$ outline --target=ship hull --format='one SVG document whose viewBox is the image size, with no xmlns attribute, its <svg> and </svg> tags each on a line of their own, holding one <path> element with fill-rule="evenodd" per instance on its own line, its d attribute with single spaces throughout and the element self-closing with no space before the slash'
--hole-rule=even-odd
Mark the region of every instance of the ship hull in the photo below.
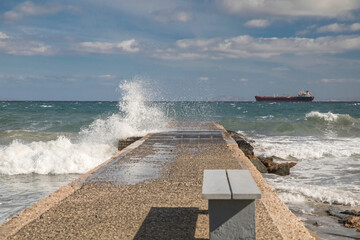
<svg viewBox="0 0 360 240">
<path fill-rule="evenodd" d="M 256 101 L 259 102 L 310 102 L 314 100 L 314 98 L 313 96 L 309 97 L 302 97 L 284 96 L 273 97 L 265 96 L 255 96 Z"/>
</svg>

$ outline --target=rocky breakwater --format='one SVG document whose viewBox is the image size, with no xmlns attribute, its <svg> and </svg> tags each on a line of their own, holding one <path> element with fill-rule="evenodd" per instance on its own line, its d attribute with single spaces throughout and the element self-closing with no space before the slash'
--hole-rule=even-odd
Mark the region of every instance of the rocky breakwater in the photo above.
<svg viewBox="0 0 360 240">
<path fill-rule="evenodd" d="M 251 145 L 254 141 L 248 139 L 243 135 L 233 131 L 227 130 L 231 137 L 235 140 L 239 147 L 253 164 L 259 172 L 264 173 L 271 173 L 276 174 L 281 176 L 290 175 L 290 168 L 294 167 L 297 164 L 294 162 L 290 162 L 278 163 L 273 160 L 287 161 L 286 160 L 275 156 L 269 157 L 255 156 L 253 151 L 254 149 L 252 145 Z"/>
</svg>

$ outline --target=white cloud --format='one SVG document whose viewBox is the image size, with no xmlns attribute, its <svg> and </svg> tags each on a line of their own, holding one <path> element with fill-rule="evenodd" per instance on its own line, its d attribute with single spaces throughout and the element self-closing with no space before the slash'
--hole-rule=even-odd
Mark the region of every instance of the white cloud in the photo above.
<svg viewBox="0 0 360 240">
<path fill-rule="evenodd" d="M 247 21 L 244 25 L 244 26 L 251 27 L 260 28 L 264 28 L 270 25 L 270 22 L 268 20 L 260 19 L 252 19 L 254 20 Z"/>
<path fill-rule="evenodd" d="M 179 22 L 187 22 L 191 20 L 192 20 L 192 14 L 188 12 L 182 11 L 183 12 L 178 12 L 176 15 L 175 20 Z"/>
<path fill-rule="evenodd" d="M 203 50 L 206 50 L 208 47 L 209 46 L 215 43 L 216 43 L 217 39 L 182 39 L 184 40 L 180 40 L 176 41 L 176 45 L 177 47 L 185 49 L 190 47 L 194 47 L 203 48 Z"/>
<path fill-rule="evenodd" d="M 360 29 L 360 23 L 352 23 L 354 24 L 350 25 L 350 30 L 353 31 L 359 31 Z"/>
<path fill-rule="evenodd" d="M 45 44 L 41 42 L 25 39 L 19 38 L 13 38 L 5 34 L 0 32 L 0 54 L 16 55 L 23 56 L 43 55 L 46 56 L 52 55 L 56 52 L 54 48 L 52 46 Z"/>
<path fill-rule="evenodd" d="M 122 49 L 127 52 L 138 52 L 139 50 L 140 49 L 136 46 L 138 46 L 138 42 L 134 39 L 129 40 L 123 41 L 117 44 L 116 47 Z"/>
<path fill-rule="evenodd" d="M 202 81 L 208 81 L 209 79 L 209 77 L 200 77 L 199 80 Z"/>
<path fill-rule="evenodd" d="M 360 30 L 360 23 L 354 23 L 350 25 L 334 23 L 329 25 L 323 26 L 317 29 L 317 32 L 323 33 L 326 32 L 354 32 Z"/>
<path fill-rule="evenodd" d="M 10 55 L 21 55 L 26 56 L 39 55 L 43 55 L 47 56 L 48 55 L 52 55 L 54 52 L 51 46 L 47 45 L 46 44 L 34 41 L 31 42 L 27 43 L 24 45 L 19 45 L 21 44 L 15 45 L 11 44 L 9 45 L 13 47 L 7 49 L 6 53 Z"/>
<path fill-rule="evenodd" d="M 217 0 L 217 3 L 226 11 L 231 14 L 246 15 L 265 15 L 288 16 L 303 17 L 307 16 L 330 17 L 340 17 L 348 14 L 352 11 L 360 8 L 360 1 L 356 0 L 315 0 L 295 0 L 297 1 L 282 0 Z"/>
<path fill-rule="evenodd" d="M 152 57 L 164 60 L 185 60 L 204 59 L 206 58 L 215 59 L 210 56 L 205 56 L 201 54 L 195 53 L 185 53 L 177 52 L 173 50 L 169 50 L 171 51 L 157 51 L 151 54 Z"/>
<path fill-rule="evenodd" d="M 323 26 L 317 29 L 318 32 L 341 32 L 346 31 L 346 27 L 345 24 L 341 24 L 335 23 L 334 24 L 330 24 L 330 25 Z"/>
<path fill-rule="evenodd" d="M 116 76 L 114 75 L 108 74 L 104 74 L 106 75 L 100 75 L 99 78 L 107 80 L 116 78 Z"/>
<path fill-rule="evenodd" d="M 181 22 L 183 23 L 191 21 L 193 18 L 193 14 L 191 11 L 184 9 L 167 9 L 163 10 L 160 10 L 153 12 L 154 17 L 155 15 L 155 20 L 159 22 Z"/>
<path fill-rule="evenodd" d="M 359 79 L 345 78 L 340 78 L 332 79 L 324 78 L 320 80 L 320 82 L 325 83 L 360 83 L 360 80 Z"/>
<path fill-rule="evenodd" d="M 134 39 L 129 39 L 131 40 L 126 40 L 118 43 L 100 42 L 84 42 L 80 43 L 77 50 L 84 52 L 93 53 L 112 54 L 125 53 L 123 52 L 133 53 L 137 52 L 141 49 L 138 46 L 138 42 Z"/>
<path fill-rule="evenodd" d="M 244 78 L 242 78 L 238 81 L 243 82 L 248 82 L 248 79 Z"/>
<path fill-rule="evenodd" d="M 4 13 L 3 17 L 6 22 L 13 22 L 18 21 L 22 19 L 27 16 L 39 16 L 53 14 L 57 13 L 64 10 L 76 10 L 76 7 L 70 6 L 64 6 L 53 4 L 37 5 L 30 1 L 26 1 L 16 6 L 11 10 Z"/>
<path fill-rule="evenodd" d="M 178 40 L 175 44 L 176 48 L 159 50 L 154 53 L 153 56 L 158 58 L 165 59 L 182 60 L 181 59 L 212 59 L 235 58 L 268 58 L 285 54 L 303 55 L 326 54 L 334 54 L 360 50 L 360 36 L 356 35 L 340 36 L 332 36 L 313 38 L 301 38 L 297 37 L 287 38 L 256 38 L 246 35 L 242 35 L 233 38 L 223 39 L 216 38 L 212 39 L 188 39 Z"/>
<path fill-rule="evenodd" d="M 6 39 L 11 38 L 9 36 L 4 33 L 0 32 L 0 39 Z"/>
</svg>

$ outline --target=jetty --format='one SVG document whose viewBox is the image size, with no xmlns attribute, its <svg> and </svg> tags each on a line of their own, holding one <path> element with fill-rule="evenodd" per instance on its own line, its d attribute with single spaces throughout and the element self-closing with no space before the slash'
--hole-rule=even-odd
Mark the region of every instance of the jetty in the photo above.
<svg viewBox="0 0 360 240">
<path fill-rule="evenodd" d="M 316 239 L 301 222 L 283 203 L 240 149 L 227 131 L 220 125 L 211 121 L 186 121 L 184 122 L 173 122 L 168 131 L 150 134 L 138 140 L 121 150 L 117 155 L 65 186 L 34 204 L 0 225 L 0 239 L 209 239 L 209 220 L 208 201 L 202 198 L 202 189 L 204 170 L 219 169 L 247 169 L 261 192 L 261 198 L 255 200 L 256 210 L 256 239 Z"/>
</svg>

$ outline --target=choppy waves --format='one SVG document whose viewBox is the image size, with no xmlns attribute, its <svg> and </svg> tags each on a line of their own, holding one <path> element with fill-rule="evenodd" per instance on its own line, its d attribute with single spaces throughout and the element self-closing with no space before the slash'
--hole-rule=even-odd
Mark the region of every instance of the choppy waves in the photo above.
<svg viewBox="0 0 360 240">
<path fill-rule="evenodd" d="M 343 157 L 360 156 L 360 138 L 330 138 L 319 137 L 277 136 L 270 137 L 261 136 L 255 140 L 255 148 L 258 154 L 265 154 L 270 156 L 275 155 L 282 158 L 294 157 L 300 160 L 309 160 L 320 159 L 326 157 Z"/>
<path fill-rule="evenodd" d="M 352 117 L 347 114 L 337 114 L 330 112 L 324 113 L 316 111 L 311 111 L 302 115 L 291 113 L 293 115 L 279 114 L 271 114 L 263 116 L 259 115 L 255 116 L 249 116 L 243 115 L 237 119 L 227 120 L 224 122 L 232 129 L 243 129 L 246 131 L 252 131 L 266 135 L 279 136 L 279 135 L 286 136 L 317 136 L 340 137 L 360 137 L 360 119 Z"/>
<path fill-rule="evenodd" d="M 319 202 L 329 204 L 336 204 L 356 206 L 360 206 L 360 180 L 359 176 L 360 168 L 360 134 L 355 130 L 359 128 L 359 119 L 353 118 L 346 114 L 322 113 L 315 111 L 311 111 L 305 115 L 304 119 L 300 121 L 307 126 L 325 132 L 323 134 L 308 136 L 274 136 L 252 133 L 251 138 L 255 141 L 254 146 L 256 155 L 275 156 L 286 159 L 290 161 L 296 161 L 297 165 L 291 169 L 291 175 L 284 177 L 279 177 L 267 176 L 267 179 L 276 190 L 284 201 L 291 204 L 306 204 L 306 202 Z M 353 133 L 341 134 L 339 133 L 345 129 Z M 246 135 L 248 132 L 242 132 Z"/>
<path fill-rule="evenodd" d="M 339 141 L 325 143 L 320 141 L 316 144 L 312 141 L 307 141 L 303 139 L 305 142 L 296 141 L 280 144 L 278 143 L 271 147 L 270 143 L 264 143 L 256 139 L 255 154 L 269 156 L 273 155 L 287 159 L 290 161 L 294 161 L 298 164 L 291 169 L 291 175 L 284 177 L 279 177 L 269 176 L 268 180 L 276 190 L 283 201 L 292 204 L 297 203 L 316 202 L 356 206 L 360 206 L 360 180 L 359 176 L 360 168 L 360 160 L 359 139 L 349 143 L 353 146 L 349 146 L 343 143 L 338 145 Z"/>
<path fill-rule="evenodd" d="M 83 128 L 78 134 L 70 136 L 49 134 L 49 138 L 54 138 L 50 140 L 42 138 L 42 141 L 24 141 L 29 132 L 20 130 L 4 132 L 4 134 L 11 135 L 14 139 L 10 144 L 0 145 L 0 174 L 8 174 L 6 175 L 35 173 L 44 174 L 83 173 L 93 168 L 108 159 L 117 151 L 116 146 L 116 140 L 132 136 L 142 136 L 150 132 L 160 131 L 165 125 L 167 120 L 162 111 L 146 102 L 148 94 L 146 89 L 143 88 L 144 82 L 136 79 L 122 83 L 118 86 L 122 92 L 123 98 L 119 105 L 119 113 L 114 114 L 104 119 L 97 119 L 88 126 Z M 16 134 L 23 134 L 17 139 Z"/>
</svg>

